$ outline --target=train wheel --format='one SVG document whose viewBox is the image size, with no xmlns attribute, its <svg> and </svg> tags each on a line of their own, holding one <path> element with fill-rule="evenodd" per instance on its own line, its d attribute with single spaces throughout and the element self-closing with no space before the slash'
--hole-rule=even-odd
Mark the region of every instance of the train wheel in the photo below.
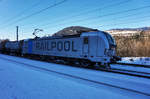
<svg viewBox="0 0 150 99">
<path fill-rule="evenodd" d="M 74 61 L 73 64 L 74 66 L 81 67 L 80 62 L 78 61 Z"/>
<path fill-rule="evenodd" d="M 106 69 L 111 69 L 110 64 L 108 63 L 105 64 Z"/>
<path fill-rule="evenodd" d="M 105 63 L 101 64 L 103 63 L 98 63 L 98 67 L 96 68 L 104 70 L 102 69 L 107 70 L 111 69 L 110 64 L 109 63 Z"/>
<path fill-rule="evenodd" d="M 89 62 L 85 61 L 81 61 L 80 64 L 80 66 L 85 68 L 89 68 L 90 66 Z"/>
<path fill-rule="evenodd" d="M 95 68 L 96 63 L 94 62 L 89 62 L 89 68 Z"/>
<path fill-rule="evenodd" d="M 109 63 L 105 63 L 103 66 L 105 70 L 110 70 L 111 68 Z"/>
</svg>

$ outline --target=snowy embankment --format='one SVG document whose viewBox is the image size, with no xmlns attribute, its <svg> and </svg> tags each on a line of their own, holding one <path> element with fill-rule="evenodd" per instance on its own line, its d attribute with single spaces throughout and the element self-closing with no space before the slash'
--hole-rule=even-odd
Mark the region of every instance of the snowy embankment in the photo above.
<svg viewBox="0 0 150 99">
<path fill-rule="evenodd" d="M 120 98 L 125 99 L 150 99 L 149 95 L 150 95 L 149 89 L 150 87 L 150 79 L 147 79 L 135 77 L 130 76 L 104 72 L 100 71 L 91 70 L 80 68 L 72 67 L 50 63 L 48 63 L 32 60 L 16 57 L 4 55 L 0 55 L 0 95 L 1 99 L 96 99 L 100 98 L 111 99 L 113 98 L 116 99 Z M 83 80 L 77 78 L 82 78 L 91 80 L 97 82 L 101 82 L 101 84 L 91 83 L 93 82 Z M 30 67 L 31 65 L 34 66 L 47 69 L 51 71 L 49 71 L 41 70 L 37 68 Z M 67 74 L 67 75 L 62 75 L 58 73 L 62 73 Z M 112 87 L 108 85 L 116 86 L 119 88 Z M 73 77 L 66 76 L 71 74 L 72 76 Z M 14 62 L 10 61 L 8 60 L 13 60 Z M 52 71 L 57 71 L 55 72 L 50 72 Z M 26 65 L 29 64 L 29 66 Z M 23 63 L 25 64 L 20 64 Z M 130 90 L 125 90 L 128 89 Z"/>
<path fill-rule="evenodd" d="M 121 61 L 118 61 L 118 63 L 125 63 L 129 65 L 116 64 L 112 64 L 111 67 L 112 68 L 117 69 L 121 69 L 125 70 L 134 71 L 148 73 L 150 76 L 150 57 L 123 57 Z M 130 65 L 128 64 L 134 64 L 139 66 Z"/>
<path fill-rule="evenodd" d="M 123 57 L 121 61 L 118 62 L 125 63 L 138 64 L 150 66 L 150 57 Z"/>
</svg>

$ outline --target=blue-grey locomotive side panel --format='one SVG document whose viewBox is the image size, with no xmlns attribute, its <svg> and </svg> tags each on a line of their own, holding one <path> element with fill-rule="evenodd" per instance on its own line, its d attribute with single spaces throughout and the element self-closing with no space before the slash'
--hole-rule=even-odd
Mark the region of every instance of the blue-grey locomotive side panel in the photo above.
<svg viewBox="0 0 150 99">
<path fill-rule="evenodd" d="M 28 44 L 25 46 L 28 46 L 28 51 L 26 48 L 26 52 L 27 50 L 29 54 L 45 55 L 56 56 L 69 57 L 73 57 L 80 58 L 82 55 L 82 44 L 83 40 L 82 42 L 83 39 L 79 37 L 75 38 L 71 38 L 55 39 L 49 39 L 45 40 L 43 39 L 28 41 Z"/>
<path fill-rule="evenodd" d="M 22 54 L 32 54 L 32 50 L 33 44 L 32 45 L 33 40 L 24 40 L 22 48 Z"/>
<path fill-rule="evenodd" d="M 111 61 L 111 60 L 115 54 L 115 48 L 112 48 L 116 45 L 111 36 L 111 35 L 108 34 L 103 32 L 87 32 L 80 34 L 80 37 L 64 38 L 52 38 L 54 37 L 47 38 L 43 38 L 31 40 L 24 40 L 22 53 L 25 54 L 32 54 L 41 55 L 54 56 L 67 57 L 74 58 L 78 58 L 87 59 L 93 62 L 97 62 L 103 64 L 112 62 Z"/>
</svg>

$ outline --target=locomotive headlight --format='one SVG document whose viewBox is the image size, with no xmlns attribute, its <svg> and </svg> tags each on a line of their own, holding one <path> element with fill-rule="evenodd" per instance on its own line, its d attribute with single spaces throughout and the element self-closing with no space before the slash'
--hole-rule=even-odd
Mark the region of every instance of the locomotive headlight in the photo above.
<svg viewBox="0 0 150 99">
<path fill-rule="evenodd" d="M 109 49 L 105 49 L 105 50 L 104 54 L 109 56 Z"/>
<path fill-rule="evenodd" d="M 110 50 L 115 50 L 116 49 L 116 45 L 110 45 Z"/>
<path fill-rule="evenodd" d="M 110 46 L 110 48 L 109 49 L 105 49 L 105 55 L 108 56 L 114 56 L 115 54 L 116 47 L 114 46 Z"/>
<path fill-rule="evenodd" d="M 116 53 L 116 46 L 111 46 L 110 53 L 111 51 L 111 56 L 114 56 Z"/>
<path fill-rule="evenodd" d="M 114 51 L 116 48 L 114 47 L 112 47 L 109 49 Z"/>
</svg>

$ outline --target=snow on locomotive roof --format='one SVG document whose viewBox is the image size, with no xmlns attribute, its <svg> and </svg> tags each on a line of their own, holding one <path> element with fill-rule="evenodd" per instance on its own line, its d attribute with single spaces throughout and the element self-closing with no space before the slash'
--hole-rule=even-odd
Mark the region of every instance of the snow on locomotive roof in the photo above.
<svg viewBox="0 0 150 99">
<path fill-rule="evenodd" d="M 65 36 L 78 35 L 82 34 L 84 32 L 95 32 L 100 30 L 84 27 L 78 26 L 70 26 L 72 27 L 68 27 L 61 30 L 57 32 L 52 35 L 54 37 L 61 37 Z"/>
<path fill-rule="evenodd" d="M 101 31 L 97 29 L 87 28 L 88 27 L 74 26 L 70 26 L 72 27 L 68 27 L 61 30 L 55 33 L 51 36 L 47 36 L 40 38 L 33 38 L 38 40 L 45 39 L 55 39 L 64 38 L 75 37 L 79 37 L 82 35 L 80 34 L 84 34 L 81 36 L 86 35 L 87 32 L 89 36 L 90 35 L 95 35 L 96 34 L 97 36 L 97 32 L 101 33 L 105 33 L 109 34 L 107 32 Z"/>
</svg>

